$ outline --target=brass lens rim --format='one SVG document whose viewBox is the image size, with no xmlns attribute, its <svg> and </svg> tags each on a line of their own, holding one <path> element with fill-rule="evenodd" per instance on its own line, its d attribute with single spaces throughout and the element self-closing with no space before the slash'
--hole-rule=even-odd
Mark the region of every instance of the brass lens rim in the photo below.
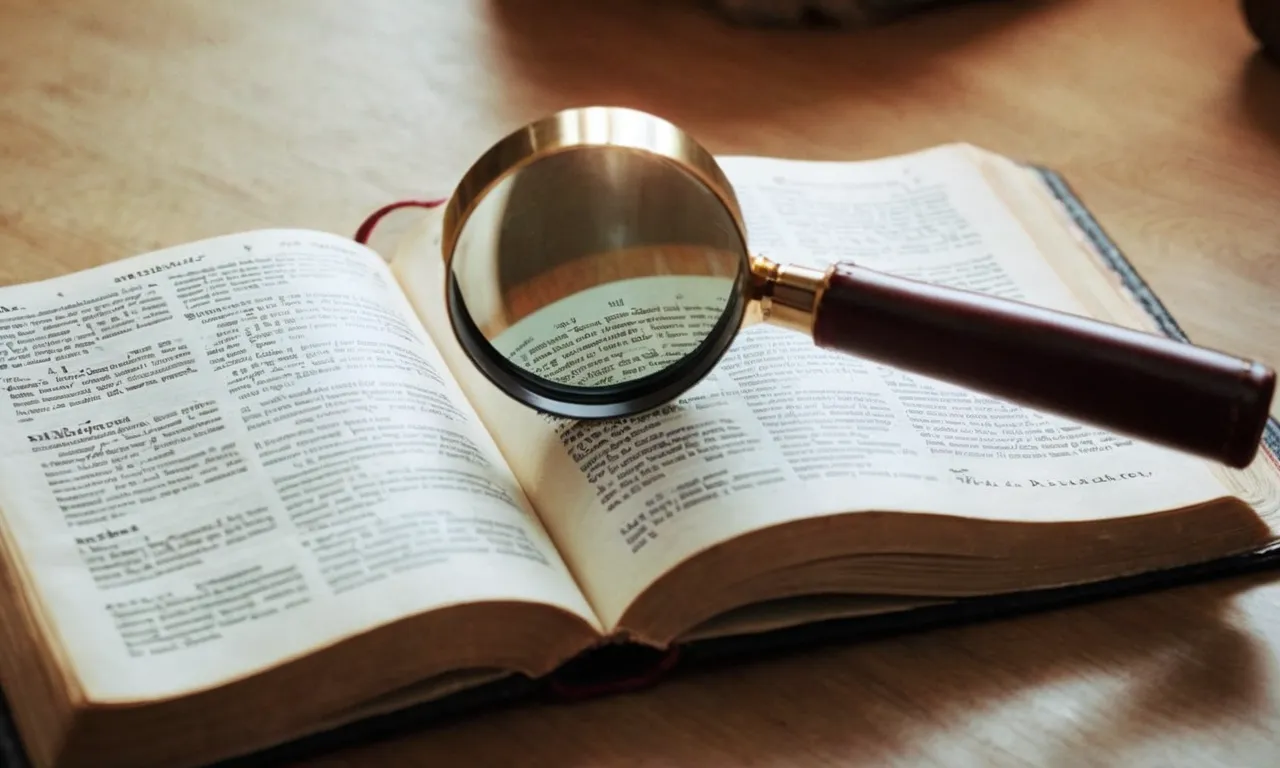
<svg viewBox="0 0 1280 768">
<path fill-rule="evenodd" d="M 462 349 L 482 374 L 508 395 L 537 410 L 562 417 L 580 419 L 611 418 L 640 413 L 672 401 L 704 378 L 717 364 L 734 339 L 746 315 L 752 283 L 746 232 L 737 197 L 715 158 L 680 128 L 661 118 L 625 107 L 584 107 L 565 110 L 529 124 L 507 135 L 476 160 L 460 181 L 445 208 L 441 244 L 444 267 L 444 301 L 453 331 Z M 741 263 L 723 314 L 707 337 L 692 351 L 671 366 L 631 382 L 605 387 L 580 387 L 553 382 L 514 365 L 494 349 L 469 314 L 451 266 L 459 235 L 480 200 L 508 175 L 533 162 L 556 153 L 591 147 L 613 147 L 650 154 L 693 176 L 713 193 L 731 215 L 741 243 Z"/>
<path fill-rule="evenodd" d="M 555 153 L 593 147 L 615 147 L 647 153 L 672 163 L 701 181 L 721 202 L 730 213 L 743 245 L 744 260 L 742 272 L 750 271 L 746 255 L 746 229 L 736 194 L 714 157 L 683 130 L 666 120 L 634 109 L 619 107 L 593 106 L 564 110 L 531 123 L 505 136 L 477 159 L 459 181 L 446 206 L 443 219 L 441 248 L 446 270 L 450 267 L 459 234 L 480 201 L 505 177 L 531 163 Z"/>
</svg>

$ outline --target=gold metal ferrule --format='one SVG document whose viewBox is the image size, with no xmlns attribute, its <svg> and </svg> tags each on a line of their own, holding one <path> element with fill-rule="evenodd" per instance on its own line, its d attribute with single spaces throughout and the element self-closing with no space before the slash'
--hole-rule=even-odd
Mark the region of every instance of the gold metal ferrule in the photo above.
<svg viewBox="0 0 1280 768">
<path fill-rule="evenodd" d="M 780 264 L 762 256 L 751 256 L 751 292 L 752 306 L 744 324 L 763 322 L 811 335 L 815 316 L 828 280 L 828 272 L 792 264 Z"/>
</svg>

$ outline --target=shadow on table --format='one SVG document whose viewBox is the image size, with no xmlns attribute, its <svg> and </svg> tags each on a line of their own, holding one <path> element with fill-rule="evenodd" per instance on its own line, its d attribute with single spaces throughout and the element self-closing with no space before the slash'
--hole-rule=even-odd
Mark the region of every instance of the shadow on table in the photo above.
<svg viewBox="0 0 1280 768">
<path fill-rule="evenodd" d="M 839 761 L 848 765 L 946 762 L 961 754 L 973 760 L 1015 758 L 1028 764 L 1057 765 L 1080 760 L 1082 747 L 1103 763 L 1122 763 L 1137 756 L 1160 762 L 1158 752 L 1196 743 L 1248 751 L 1233 729 L 1255 727 L 1262 717 L 1274 717 L 1267 690 L 1274 683 L 1264 642 L 1233 623 L 1236 594 L 1265 582 L 1259 576 L 1196 585 L 1175 592 L 1093 603 L 1089 608 L 1051 612 L 985 624 L 912 634 L 755 663 L 741 663 L 680 675 L 653 690 L 573 705 L 518 706 L 348 750 L 309 765 L 387 764 L 556 766 L 737 764 L 750 755 L 753 765 L 787 765 Z M 1202 729 L 1223 729 L 1212 736 L 1197 736 Z"/>
<path fill-rule="evenodd" d="M 861 28 L 772 29 L 739 27 L 723 19 L 703 0 L 547 0 L 535 4 L 519 0 L 490 0 L 486 6 L 498 56 L 522 87 L 545 93 L 548 100 L 561 101 L 566 93 L 579 102 L 628 106 L 675 117 L 678 122 L 755 122 L 762 113 L 794 114 L 797 118 L 827 102 L 891 99 L 914 81 L 925 80 L 945 88 L 947 63 L 965 49 L 989 44 L 994 37 L 1012 35 L 1058 3 L 1003 0 L 972 0 L 925 11 L 884 24 Z"/>
<path fill-rule="evenodd" d="M 1253 126 L 1274 140 L 1280 141 L 1280 62 L 1269 58 L 1259 50 L 1255 52 L 1244 61 L 1240 77 L 1240 107 Z"/>
</svg>

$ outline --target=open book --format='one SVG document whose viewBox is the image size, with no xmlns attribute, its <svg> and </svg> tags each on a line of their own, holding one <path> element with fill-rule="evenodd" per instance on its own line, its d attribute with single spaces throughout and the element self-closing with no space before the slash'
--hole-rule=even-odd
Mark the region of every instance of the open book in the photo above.
<svg viewBox="0 0 1280 768">
<path fill-rule="evenodd" d="M 1280 476 L 1270 451 L 1239 472 L 814 347 L 809 339 L 766 326 L 748 328 L 714 372 L 678 402 L 632 419 L 575 423 L 542 415 L 506 398 L 469 367 L 443 316 L 438 217 L 430 213 L 386 256 L 344 237 L 312 231 L 256 231 L 187 244 L 35 284 L 0 288 L 0 506 L 3 510 L 0 677 L 25 752 L 35 766 L 180 766 L 224 759 L 507 678 L 539 680 L 606 645 L 663 649 L 841 618 L 908 612 L 975 598 L 1097 582 L 1259 552 L 1277 540 Z M 754 248 L 777 259 L 823 266 L 835 258 L 1162 331 L 1049 182 L 1052 177 L 968 145 L 949 145 L 876 162 L 826 163 L 732 157 L 722 163 L 740 196 Z"/>
</svg>

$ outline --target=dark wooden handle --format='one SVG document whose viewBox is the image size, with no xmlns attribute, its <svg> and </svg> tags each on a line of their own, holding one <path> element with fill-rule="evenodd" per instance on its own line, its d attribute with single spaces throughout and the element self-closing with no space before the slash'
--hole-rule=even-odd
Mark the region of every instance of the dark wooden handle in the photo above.
<svg viewBox="0 0 1280 768">
<path fill-rule="evenodd" d="M 813 334 L 816 345 L 856 355 L 1049 413 L 1237 467 L 1247 466 L 1257 453 L 1275 386 L 1275 372 L 1259 363 L 1163 337 L 1014 301 L 894 276 L 850 264 L 837 265 L 817 307 Z"/>
</svg>

